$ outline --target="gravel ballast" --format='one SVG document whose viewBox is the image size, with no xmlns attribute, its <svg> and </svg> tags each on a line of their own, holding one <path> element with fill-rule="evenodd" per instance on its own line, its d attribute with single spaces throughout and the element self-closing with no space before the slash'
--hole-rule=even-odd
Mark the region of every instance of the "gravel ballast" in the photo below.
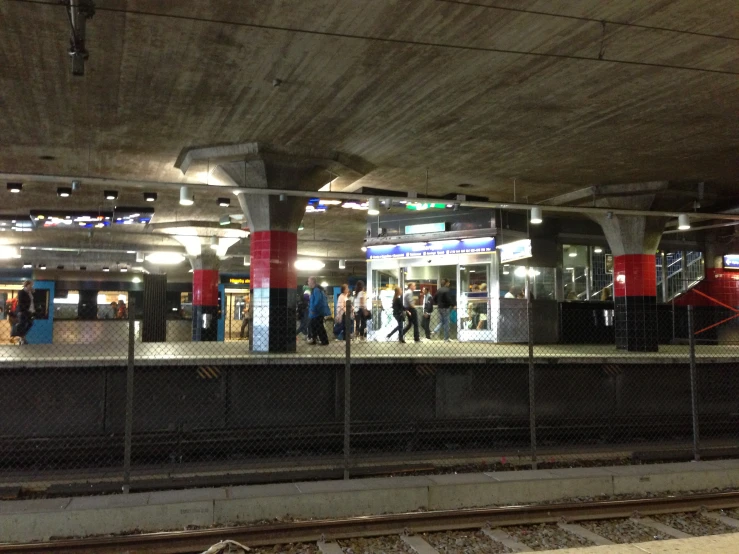
<svg viewBox="0 0 739 554">
<path fill-rule="evenodd" d="M 347 554 L 413 554 L 413 550 L 404 543 L 398 535 L 389 535 L 391 536 L 373 537 L 364 537 L 349 539 L 338 540 L 337 542 L 342 549 Z"/>
<path fill-rule="evenodd" d="M 579 524 L 591 531 L 617 544 L 622 544 L 644 542 L 655 540 L 664 540 L 672 538 L 672 537 L 654 530 L 654 532 L 627 519 L 618 519 L 614 520 L 605 520 L 585 522 L 579 522 Z"/>
<path fill-rule="evenodd" d="M 423 535 L 424 539 L 428 542 L 442 554 L 498 554 L 511 552 L 505 546 L 489 538 L 480 530 L 469 530 L 467 531 L 454 531 L 431 533 L 427 535 Z"/>
<path fill-rule="evenodd" d="M 504 527 L 503 530 L 520 542 L 525 544 L 535 550 L 547 550 L 567 548 L 572 548 L 584 546 L 593 546 L 593 543 L 585 539 L 567 532 L 553 524 L 543 524 L 532 526 L 526 526 Z"/>
<path fill-rule="evenodd" d="M 717 521 L 708 518 L 703 516 L 699 513 L 681 513 L 677 514 L 668 514 L 653 516 L 652 519 L 688 534 L 695 536 L 702 536 L 729 533 L 733 532 L 734 530 Z"/>
</svg>

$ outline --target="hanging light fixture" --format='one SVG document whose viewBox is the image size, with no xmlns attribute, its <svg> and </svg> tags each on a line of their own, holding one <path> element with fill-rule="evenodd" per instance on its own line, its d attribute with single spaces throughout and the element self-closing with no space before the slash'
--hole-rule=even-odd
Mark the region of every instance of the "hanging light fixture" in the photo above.
<svg viewBox="0 0 739 554">
<path fill-rule="evenodd" d="M 180 202 L 179 200 L 180 205 L 187 206 L 193 205 L 194 201 L 194 196 L 189 187 L 187 186 L 182 186 L 180 190 Z"/>
<path fill-rule="evenodd" d="M 345 269 L 346 267 L 346 260 L 342 259 L 340 259 L 338 263 L 339 270 L 340 269 Z"/>
<path fill-rule="evenodd" d="M 135 256 L 135 260 L 137 263 L 141 263 L 144 262 L 144 253 L 142 252 L 136 252 Z"/>
<path fill-rule="evenodd" d="M 532 207 L 530 213 L 530 224 L 541 224 L 543 220 L 542 213 L 542 209 L 539 207 Z"/>
<path fill-rule="evenodd" d="M 373 216 L 379 215 L 379 200 L 376 198 L 370 198 L 369 201 L 368 215 Z"/>
<path fill-rule="evenodd" d="M 250 266 L 250 256 L 244 256 L 243 261 L 243 265 L 246 266 Z"/>
<path fill-rule="evenodd" d="M 678 230 L 684 231 L 685 230 L 689 230 L 691 227 L 689 216 L 686 214 L 680 214 L 678 218 Z"/>
<path fill-rule="evenodd" d="M 155 192 L 144 192 L 144 197 L 145 201 L 150 202 L 155 202 L 157 199 L 158 194 Z"/>
</svg>

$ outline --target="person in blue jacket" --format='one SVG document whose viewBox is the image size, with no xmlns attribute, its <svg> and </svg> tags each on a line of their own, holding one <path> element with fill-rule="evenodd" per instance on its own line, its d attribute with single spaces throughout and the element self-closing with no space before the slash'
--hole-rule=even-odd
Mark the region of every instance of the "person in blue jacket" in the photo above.
<svg viewBox="0 0 739 554">
<path fill-rule="evenodd" d="M 310 277 L 308 281 L 308 285 L 311 289 L 311 293 L 309 307 L 309 315 L 311 324 L 313 340 L 309 344 L 317 344 L 316 340 L 318 339 L 322 345 L 328 345 L 329 341 L 324 324 L 324 317 L 331 316 L 326 296 L 322 288 L 316 282 L 316 277 Z"/>
</svg>

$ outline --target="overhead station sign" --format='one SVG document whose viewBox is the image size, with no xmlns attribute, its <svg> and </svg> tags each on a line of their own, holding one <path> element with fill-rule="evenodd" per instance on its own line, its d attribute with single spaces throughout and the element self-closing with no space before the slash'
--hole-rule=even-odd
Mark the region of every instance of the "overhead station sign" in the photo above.
<svg viewBox="0 0 739 554">
<path fill-rule="evenodd" d="M 730 269 L 739 270 L 739 254 L 731 254 L 723 256 L 723 265 L 724 269 Z"/>
<path fill-rule="evenodd" d="M 532 256 L 532 248 L 530 239 L 524 239 L 504 244 L 498 245 L 497 248 L 500 252 L 500 263 L 506 263 L 522 259 L 528 258 Z"/>
<path fill-rule="evenodd" d="M 407 243 L 403 244 L 371 246 L 367 247 L 366 257 L 371 260 L 376 259 L 405 258 L 437 256 L 456 254 L 467 254 L 491 252 L 495 249 L 495 239 L 491 237 L 457 240 L 448 240 L 428 242 Z"/>
</svg>

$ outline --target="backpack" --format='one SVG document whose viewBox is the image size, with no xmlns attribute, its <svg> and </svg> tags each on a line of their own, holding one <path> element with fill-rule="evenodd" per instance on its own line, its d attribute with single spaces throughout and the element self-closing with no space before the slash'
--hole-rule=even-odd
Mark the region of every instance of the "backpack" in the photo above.
<svg viewBox="0 0 739 554">
<path fill-rule="evenodd" d="M 17 306 L 17 297 L 13 297 L 6 305 L 6 312 L 9 317 L 14 317 L 16 316 Z"/>
<path fill-rule="evenodd" d="M 320 288 L 321 298 L 321 315 L 325 317 L 330 317 L 332 314 L 328 304 L 327 296 L 324 290 Z"/>
<path fill-rule="evenodd" d="M 427 295 L 425 300 L 424 307 L 424 312 L 427 313 L 432 313 L 433 311 L 433 299 L 431 295 Z"/>
</svg>

